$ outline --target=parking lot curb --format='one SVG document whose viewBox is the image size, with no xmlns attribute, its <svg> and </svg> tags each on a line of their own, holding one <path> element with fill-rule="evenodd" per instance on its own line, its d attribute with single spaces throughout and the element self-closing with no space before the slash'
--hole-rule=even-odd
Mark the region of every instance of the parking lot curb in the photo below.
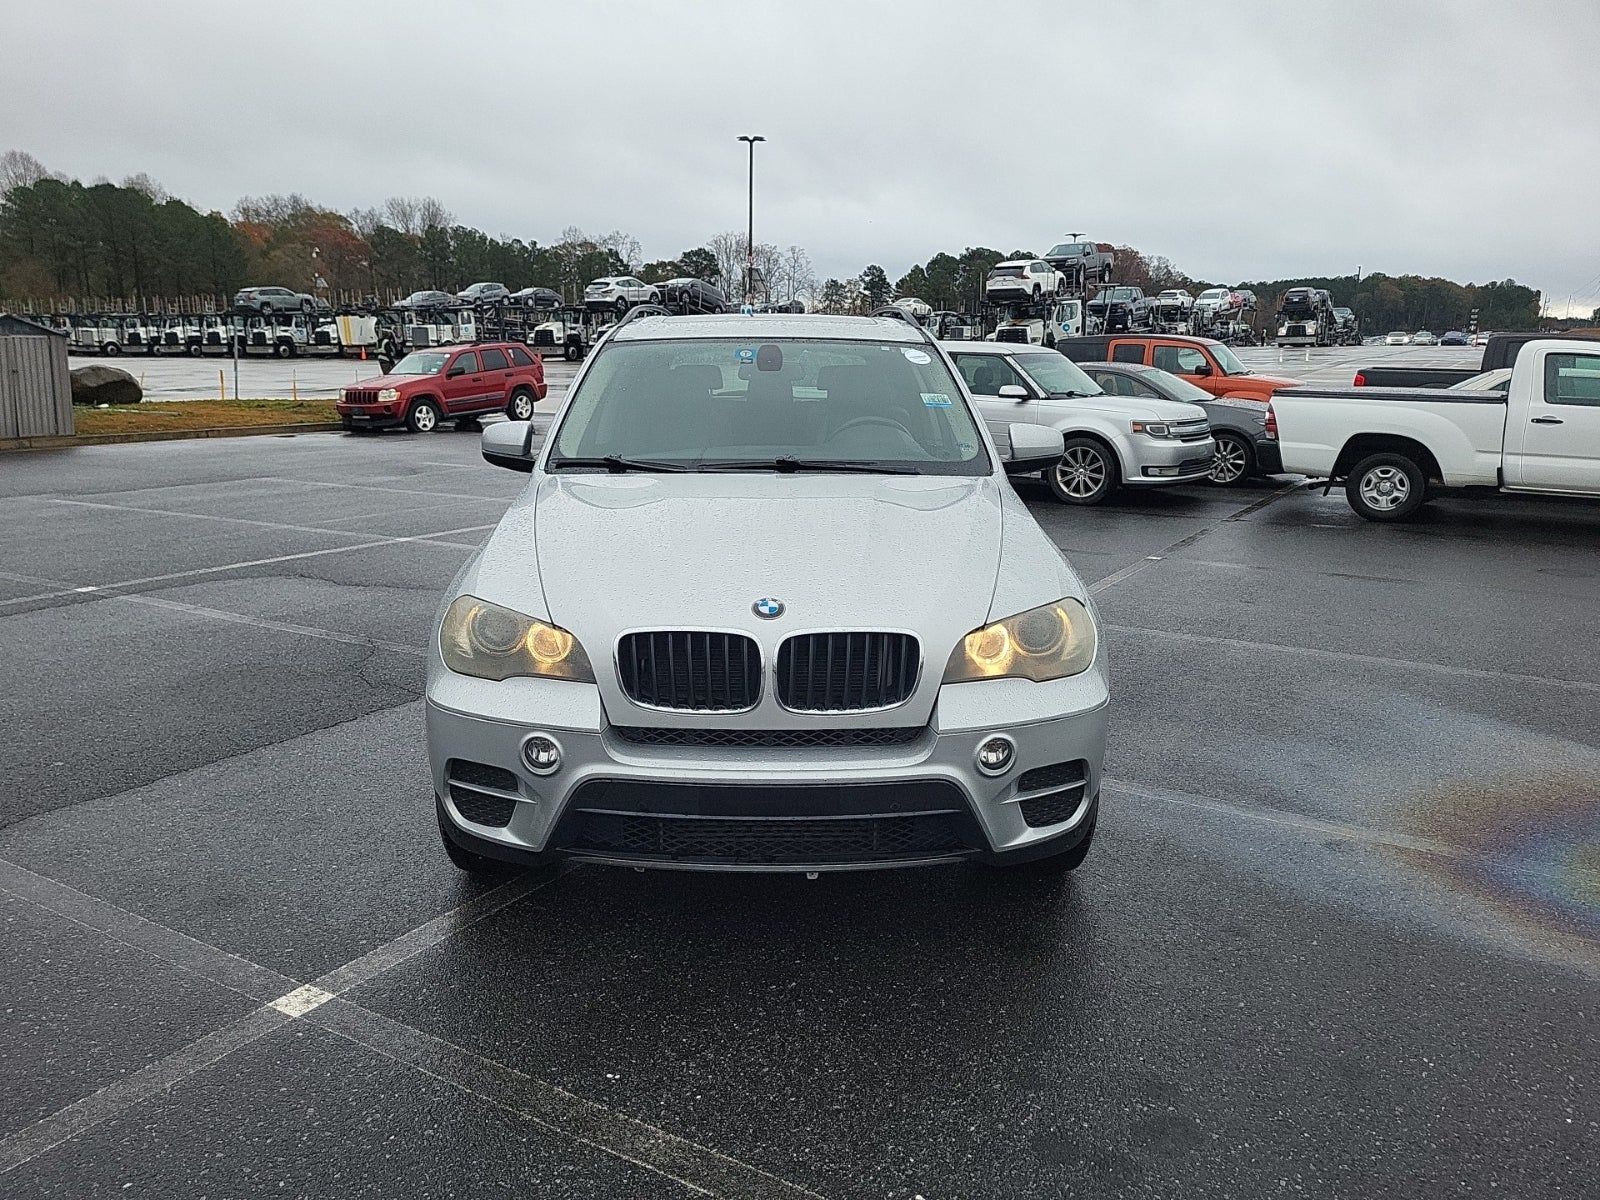
<svg viewBox="0 0 1600 1200">
<path fill-rule="evenodd" d="M 174 430 L 0 439 L 0 452 L 57 449 L 79 446 L 150 442 L 206 438 L 261 436 L 279 436 L 290 434 L 339 431 L 343 428 L 340 422 L 310 422 L 284 425 L 227 427 L 189 430 Z"/>
</svg>

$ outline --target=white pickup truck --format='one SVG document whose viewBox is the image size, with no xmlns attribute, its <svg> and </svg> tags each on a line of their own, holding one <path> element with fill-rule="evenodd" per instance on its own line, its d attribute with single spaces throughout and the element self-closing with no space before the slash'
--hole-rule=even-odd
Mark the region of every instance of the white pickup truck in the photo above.
<svg viewBox="0 0 1600 1200">
<path fill-rule="evenodd" d="M 1430 487 L 1494 489 L 1498 492 L 1600 497 L 1600 349 L 1594 342 L 1551 339 L 1527 343 L 1518 356 L 1503 391 L 1417 388 L 1279 389 L 1270 403 L 1269 427 L 1276 424 L 1284 470 L 1344 484 L 1351 508 L 1370 521 L 1398 521 L 1409 517 L 1426 500 Z"/>
</svg>

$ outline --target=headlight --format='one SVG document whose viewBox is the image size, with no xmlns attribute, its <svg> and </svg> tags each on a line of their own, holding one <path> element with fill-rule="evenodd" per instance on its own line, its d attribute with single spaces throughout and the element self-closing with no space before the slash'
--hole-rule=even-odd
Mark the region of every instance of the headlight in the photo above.
<svg viewBox="0 0 1600 1200">
<path fill-rule="evenodd" d="M 1143 434 L 1157 438 L 1167 438 L 1171 436 L 1170 425 L 1164 422 L 1153 422 L 1131 421 L 1131 429 L 1134 434 Z"/>
<path fill-rule="evenodd" d="M 1097 635 L 1093 619 L 1081 603 L 1072 599 L 1062 599 L 972 631 L 953 649 L 942 683 L 952 683 L 1013 676 L 1044 682 L 1077 674 L 1087 669 L 1095 658 Z"/>
<path fill-rule="evenodd" d="M 460 596 L 446 610 L 440 633 L 441 653 L 447 667 L 457 673 L 492 680 L 529 676 L 593 682 L 595 677 L 585 651 L 574 636 L 566 630 L 471 596 Z"/>
<path fill-rule="evenodd" d="M 379 391 L 377 396 L 378 402 L 388 403 L 393 402 L 399 399 L 399 393 L 397 388 L 384 388 Z"/>
</svg>

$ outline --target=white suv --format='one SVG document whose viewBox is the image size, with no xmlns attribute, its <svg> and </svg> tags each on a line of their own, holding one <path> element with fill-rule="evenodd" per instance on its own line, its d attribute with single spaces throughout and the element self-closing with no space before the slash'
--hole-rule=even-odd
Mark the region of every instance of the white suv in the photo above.
<svg viewBox="0 0 1600 1200">
<path fill-rule="evenodd" d="M 659 303 L 661 298 L 659 289 L 631 276 L 616 276 L 597 279 L 585 286 L 584 303 L 590 310 L 615 309 L 620 315 L 636 304 Z"/>
<path fill-rule="evenodd" d="M 994 302 L 1035 302 L 1054 296 L 1064 283 L 1062 275 L 1048 263 L 1042 260 L 1008 260 L 996 264 L 988 274 L 985 285 L 985 298 Z"/>
</svg>

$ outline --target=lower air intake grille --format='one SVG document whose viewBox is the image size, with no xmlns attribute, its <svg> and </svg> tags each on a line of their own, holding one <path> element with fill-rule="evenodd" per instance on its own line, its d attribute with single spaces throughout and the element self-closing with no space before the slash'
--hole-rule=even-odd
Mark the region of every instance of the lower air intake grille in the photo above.
<svg viewBox="0 0 1600 1200">
<path fill-rule="evenodd" d="M 617 660 L 620 683 L 630 700 L 650 707 L 687 711 L 743 711 L 754 707 L 761 693 L 760 651 L 752 639 L 742 634 L 700 631 L 651 631 L 627 634 L 619 641 Z"/>
<path fill-rule="evenodd" d="M 902 746 L 916 741 L 924 732 L 923 727 L 763 730 L 705 728 L 651 728 L 612 726 L 611 733 L 622 741 L 637 745 L 676 747 L 716 747 L 794 749 Z"/>
<path fill-rule="evenodd" d="M 1068 820 L 1078 808 L 1082 800 L 1082 788 L 1070 788 L 1066 790 L 1040 795 L 1020 802 L 1019 807 L 1026 825 L 1035 828 L 1057 824 Z"/>
<path fill-rule="evenodd" d="M 495 795 L 457 784 L 452 783 L 449 788 L 451 801 L 465 820 L 482 826 L 503 827 L 509 823 L 517 802 L 514 798 Z"/>
<path fill-rule="evenodd" d="M 551 845 L 575 853 L 631 860 L 717 865 L 808 864 L 848 864 L 956 856 L 987 847 L 958 788 L 936 780 L 848 786 L 694 785 L 623 781 L 597 781 L 579 786 L 551 840 Z"/>
<path fill-rule="evenodd" d="M 891 707 L 905 702 L 915 689 L 920 671 L 920 646 L 915 636 L 890 632 L 837 632 L 798 635 L 785 640 L 780 648 L 777 666 L 778 697 L 785 707 L 795 711 L 838 712 Z"/>
<path fill-rule="evenodd" d="M 1085 760 L 1074 760 L 1031 769 L 1023 773 L 1018 780 L 1017 788 L 1020 793 L 1064 787 L 1074 784 L 1083 784 L 1085 777 Z"/>
<path fill-rule="evenodd" d="M 790 821 L 764 818 L 697 820 L 660 816 L 584 813 L 573 849 L 636 858 L 711 863 L 771 863 L 814 864 L 887 861 L 949 855 L 967 849 L 949 816 L 938 815 Z"/>
<path fill-rule="evenodd" d="M 515 792 L 517 788 L 517 776 L 512 772 L 503 768 L 468 760 L 450 759 L 445 772 L 452 781 L 511 792 Z"/>
</svg>

